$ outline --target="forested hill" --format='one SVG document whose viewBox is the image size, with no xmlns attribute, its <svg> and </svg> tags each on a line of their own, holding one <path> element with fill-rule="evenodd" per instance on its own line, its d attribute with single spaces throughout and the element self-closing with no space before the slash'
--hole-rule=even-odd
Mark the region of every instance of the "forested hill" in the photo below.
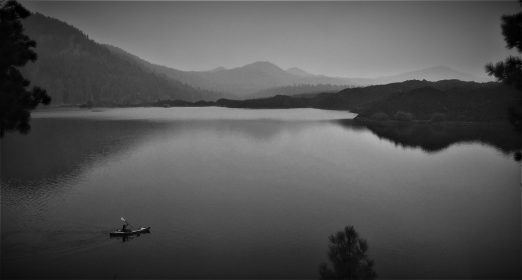
<svg viewBox="0 0 522 280">
<path fill-rule="evenodd" d="M 37 13 L 32 15 L 23 22 L 26 34 L 37 42 L 37 48 L 38 60 L 34 63 L 28 63 L 23 69 L 24 74 L 33 84 L 45 88 L 53 100 L 52 104 L 56 105 L 65 104 L 82 104 L 90 102 L 96 105 L 129 105 L 155 101 L 161 99 L 181 99 L 194 101 L 204 99 L 216 99 L 215 93 L 195 88 L 153 72 L 132 60 L 115 54 L 106 46 L 89 39 L 87 35 L 76 28 L 61 21 Z"/>
<path fill-rule="evenodd" d="M 154 104 L 158 106 L 218 106 L 240 108 L 311 108 L 341 110 L 347 110 L 359 114 L 357 118 L 361 120 L 391 121 L 408 121 L 413 120 L 436 121 L 489 122 L 508 121 L 510 107 L 517 102 L 518 94 L 516 90 L 500 83 L 492 82 L 485 83 L 467 82 L 456 80 L 444 80 L 436 82 L 413 80 L 398 83 L 346 89 L 336 93 L 323 93 L 315 95 L 295 96 L 278 95 L 274 97 L 244 100 L 221 99 L 216 102 L 205 102 L 195 103 L 162 101 Z"/>
<path fill-rule="evenodd" d="M 295 85 L 279 87 L 275 87 L 257 92 L 254 96 L 256 98 L 269 97 L 279 95 L 302 96 L 310 96 L 319 93 L 333 92 L 337 92 L 352 86 L 348 85 L 323 84 L 299 84 Z"/>
</svg>

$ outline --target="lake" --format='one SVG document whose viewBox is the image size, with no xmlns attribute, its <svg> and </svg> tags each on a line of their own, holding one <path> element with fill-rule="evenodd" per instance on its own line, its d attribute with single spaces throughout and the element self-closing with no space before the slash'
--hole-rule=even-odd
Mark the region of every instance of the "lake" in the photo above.
<svg viewBox="0 0 522 280">
<path fill-rule="evenodd" d="M 29 135 L 10 134 L 2 140 L 1 213 L 1 258 L 2 278 L 318 278 L 318 264 L 327 261 L 328 236 L 351 224 L 369 244 L 369 255 L 375 262 L 375 270 L 381 278 L 519 278 L 521 259 L 521 206 L 520 163 L 512 158 L 520 143 L 520 137 L 509 128 L 464 126 L 420 126 L 384 127 L 360 124 L 352 120 L 355 115 L 347 112 L 306 109 L 278 110 L 248 110 L 207 107 L 190 108 L 63 109 L 34 112 Z M 152 226 L 151 233 L 127 239 L 109 238 L 109 232 L 121 226 L 120 216 L 136 226 Z"/>
</svg>

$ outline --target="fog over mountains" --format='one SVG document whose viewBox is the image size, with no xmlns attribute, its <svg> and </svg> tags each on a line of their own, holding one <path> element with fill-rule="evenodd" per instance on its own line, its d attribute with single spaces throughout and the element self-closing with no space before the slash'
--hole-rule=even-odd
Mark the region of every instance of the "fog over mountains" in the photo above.
<svg viewBox="0 0 522 280">
<path fill-rule="evenodd" d="M 213 98 L 216 93 L 195 88 L 178 81 L 158 75 L 128 59 L 123 58 L 113 54 L 108 48 L 91 40 L 79 30 L 61 21 L 38 14 L 34 14 L 24 21 L 25 32 L 37 43 L 36 51 L 38 55 L 37 63 L 29 63 L 22 69 L 27 78 L 34 84 L 45 88 L 53 100 L 53 105 L 93 103 L 99 105 L 129 105 L 167 98 L 176 98 L 194 100 Z"/>
<path fill-rule="evenodd" d="M 369 78 L 332 77 L 310 73 L 305 70 L 294 67 L 285 70 L 273 63 L 266 61 L 255 62 L 239 67 L 228 69 L 221 67 L 205 71 L 185 71 L 150 63 L 117 47 L 95 42 L 80 30 L 64 22 L 36 13 L 23 22 L 28 35 L 37 42 L 37 51 L 39 58 L 36 63 L 27 65 L 23 70 L 32 83 L 46 88 L 53 99 L 53 104 L 76 104 L 91 103 L 99 105 L 131 105 L 163 99 L 177 99 L 190 101 L 205 100 L 215 100 L 223 97 L 241 99 L 272 96 L 278 94 L 290 95 L 325 92 L 336 92 L 344 88 L 397 82 L 414 79 L 424 79 L 432 81 L 447 79 L 457 79 L 466 81 L 477 80 L 470 75 L 442 66 L 433 67 L 392 76 Z"/>
<path fill-rule="evenodd" d="M 148 69 L 192 86 L 208 90 L 212 90 L 224 93 L 224 97 L 241 99 L 268 96 L 267 92 L 277 92 L 277 94 L 285 94 L 275 89 L 300 85 L 303 89 L 302 93 L 322 92 L 320 91 L 313 91 L 314 85 L 324 85 L 335 89 L 340 86 L 342 88 L 390 83 L 416 79 L 434 81 L 449 79 L 456 79 L 466 81 L 477 80 L 473 76 L 456 71 L 448 67 L 440 66 L 428 68 L 396 75 L 373 78 L 356 78 L 334 77 L 312 74 L 299 68 L 294 67 L 284 70 L 273 63 L 266 61 L 255 62 L 239 67 L 228 69 L 221 67 L 208 71 L 183 71 L 150 63 L 113 46 L 106 46 L 117 54 L 134 60 Z M 311 90 L 305 89 L 307 84 Z"/>
</svg>

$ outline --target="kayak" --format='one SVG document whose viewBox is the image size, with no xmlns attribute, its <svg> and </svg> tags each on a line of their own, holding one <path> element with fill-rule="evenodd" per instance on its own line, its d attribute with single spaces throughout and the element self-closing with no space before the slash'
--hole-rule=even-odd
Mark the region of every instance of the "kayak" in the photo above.
<svg viewBox="0 0 522 280">
<path fill-rule="evenodd" d="M 139 229 L 127 231 L 115 230 L 117 231 L 110 232 L 110 236 L 128 236 L 143 233 L 150 233 L 150 228 L 152 227 L 142 227 Z"/>
</svg>

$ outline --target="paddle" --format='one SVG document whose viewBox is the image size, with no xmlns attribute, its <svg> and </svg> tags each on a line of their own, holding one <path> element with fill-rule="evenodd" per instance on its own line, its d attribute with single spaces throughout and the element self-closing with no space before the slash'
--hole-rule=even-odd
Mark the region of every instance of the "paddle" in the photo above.
<svg viewBox="0 0 522 280">
<path fill-rule="evenodd" d="M 135 228 L 133 225 L 128 222 L 127 222 L 125 218 L 121 217 L 121 220 L 127 224 L 128 225 L 129 225 L 133 228 Z"/>
</svg>

